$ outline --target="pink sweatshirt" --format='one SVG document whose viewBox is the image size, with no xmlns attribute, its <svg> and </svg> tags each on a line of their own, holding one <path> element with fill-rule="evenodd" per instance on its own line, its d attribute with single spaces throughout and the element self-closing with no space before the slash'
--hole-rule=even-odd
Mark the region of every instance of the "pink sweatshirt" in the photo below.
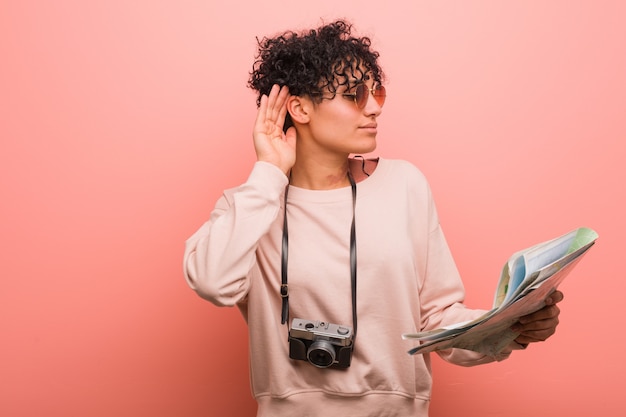
<svg viewBox="0 0 626 417">
<path fill-rule="evenodd" d="M 289 180 L 278 168 L 263 162 L 256 163 L 247 181 L 241 186 L 225 191 L 208 220 L 186 243 L 184 267 L 188 284 L 202 297 L 219 306 L 238 306 L 247 322 L 249 330 L 251 387 L 258 404 L 258 416 L 427 416 L 431 389 L 430 358 L 428 354 L 412 356 L 406 353 L 414 344 L 401 338 L 403 333 L 420 331 L 474 318 L 483 313 L 463 306 L 464 288 L 441 229 L 429 186 L 421 172 L 407 161 L 381 159 L 371 176 L 357 184 L 356 222 L 358 278 L 357 290 L 358 328 L 351 366 L 346 369 L 319 369 L 304 361 L 290 359 L 288 351 L 288 324 L 281 325 L 280 269 L 284 190 Z M 290 186 L 288 197 L 290 318 L 320 320 L 352 327 L 349 255 L 349 240 L 352 215 L 352 196 L 350 187 L 330 190 L 310 190 Z M 511 349 L 495 359 L 474 352 L 453 349 L 439 354 L 448 361 L 467 366 L 507 358 Z"/>
</svg>

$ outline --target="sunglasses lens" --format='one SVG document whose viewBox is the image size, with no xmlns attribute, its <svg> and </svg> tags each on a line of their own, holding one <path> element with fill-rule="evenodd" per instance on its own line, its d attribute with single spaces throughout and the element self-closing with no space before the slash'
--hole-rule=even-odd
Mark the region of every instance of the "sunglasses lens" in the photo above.
<svg viewBox="0 0 626 417">
<path fill-rule="evenodd" d="M 355 100 L 358 108 L 360 109 L 364 108 L 367 102 L 369 91 L 365 84 L 359 84 L 356 88 L 355 95 L 356 93 Z"/>
<path fill-rule="evenodd" d="M 365 108 L 368 98 L 370 91 L 372 91 L 372 94 L 378 105 L 382 107 L 385 101 L 386 95 L 386 91 L 384 86 L 380 85 L 371 90 L 364 84 L 360 84 L 356 87 L 355 94 L 355 101 L 359 109 Z"/>
<path fill-rule="evenodd" d="M 378 104 L 378 105 L 382 107 L 385 101 L 386 97 L 386 90 L 384 86 L 380 85 L 373 90 L 373 95 Z"/>
</svg>

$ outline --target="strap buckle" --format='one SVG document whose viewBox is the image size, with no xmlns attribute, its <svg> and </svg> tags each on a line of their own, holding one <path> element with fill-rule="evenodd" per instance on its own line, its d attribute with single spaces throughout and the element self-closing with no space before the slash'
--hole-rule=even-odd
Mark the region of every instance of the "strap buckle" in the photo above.
<svg viewBox="0 0 626 417">
<path fill-rule="evenodd" d="M 280 294 L 282 298 L 287 298 L 289 295 L 289 291 L 288 284 L 281 284 L 280 290 Z"/>
</svg>

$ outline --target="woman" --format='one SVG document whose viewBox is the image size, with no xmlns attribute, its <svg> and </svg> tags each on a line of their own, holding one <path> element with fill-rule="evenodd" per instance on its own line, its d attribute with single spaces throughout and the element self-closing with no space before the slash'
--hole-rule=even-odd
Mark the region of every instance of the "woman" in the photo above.
<svg viewBox="0 0 626 417">
<path fill-rule="evenodd" d="M 289 32 L 259 41 L 259 53 L 249 83 L 258 93 L 259 108 L 252 135 L 258 160 L 244 185 L 224 191 L 208 221 L 187 241 L 184 264 L 188 284 L 201 296 L 219 306 L 239 306 L 249 328 L 251 385 L 260 416 L 327 415 L 382 416 L 427 416 L 431 388 L 430 355 L 409 355 L 400 334 L 426 330 L 474 318 L 484 313 L 464 307 L 464 289 L 443 234 L 427 181 L 418 169 L 406 161 L 352 157 L 376 149 L 377 124 L 386 96 L 383 74 L 367 37 L 353 37 L 349 23 L 338 21 L 304 33 Z M 521 335 L 495 358 L 457 348 L 438 353 L 448 361 L 466 366 L 505 359 L 512 351 L 552 336 L 558 323 L 560 291 L 548 298 L 546 308 L 521 319 L 514 330 Z"/>
</svg>

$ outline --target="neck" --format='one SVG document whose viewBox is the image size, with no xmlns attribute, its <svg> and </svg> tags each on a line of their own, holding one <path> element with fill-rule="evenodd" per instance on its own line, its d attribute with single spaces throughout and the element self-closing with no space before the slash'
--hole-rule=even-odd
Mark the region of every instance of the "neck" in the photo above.
<svg viewBox="0 0 626 417">
<path fill-rule="evenodd" d="M 349 181 L 347 176 L 349 165 L 348 158 L 330 162 L 326 161 L 323 162 L 311 160 L 295 164 L 292 168 L 290 178 L 290 183 L 297 187 L 315 190 L 321 190 L 341 188 L 349 185 Z"/>
</svg>

